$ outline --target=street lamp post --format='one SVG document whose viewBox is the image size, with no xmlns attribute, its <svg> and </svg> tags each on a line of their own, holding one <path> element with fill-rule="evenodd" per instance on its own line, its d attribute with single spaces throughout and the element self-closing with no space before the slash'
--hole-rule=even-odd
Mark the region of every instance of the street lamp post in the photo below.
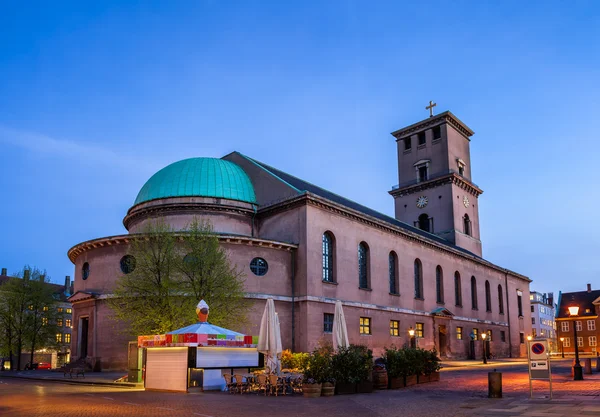
<svg viewBox="0 0 600 417">
<path fill-rule="evenodd" d="M 411 326 L 408 331 L 410 338 L 410 344 L 411 348 L 416 348 L 415 331 Z"/>
<path fill-rule="evenodd" d="M 483 363 L 486 364 L 487 364 L 486 346 L 485 342 L 487 334 L 484 331 L 481 335 L 482 340 L 483 352 Z"/>
<path fill-rule="evenodd" d="M 576 321 L 573 321 L 574 336 L 575 352 L 575 365 L 573 366 L 573 370 L 574 380 L 583 380 L 583 371 L 579 359 L 578 345 L 577 336 L 577 328 Z M 579 306 L 572 306 L 568 308 L 571 317 L 577 317 L 579 309 Z"/>
<path fill-rule="evenodd" d="M 561 348 L 562 358 L 565 358 L 564 351 L 564 337 L 560 337 L 559 339 L 561 343 Z"/>
</svg>

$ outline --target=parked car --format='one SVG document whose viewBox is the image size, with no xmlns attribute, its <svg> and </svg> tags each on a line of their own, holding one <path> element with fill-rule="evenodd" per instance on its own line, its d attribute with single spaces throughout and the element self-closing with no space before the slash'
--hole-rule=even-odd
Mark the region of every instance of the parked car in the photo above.
<svg viewBox="0 0 600 417">
<path fill-rule="evenodd" d="M 38 363 L 28 363 L 26 364 L 24 369 L 26 370 L 45 369 L 49 370 L 51 369 L 51 365 L 50 363 L 40 362 Z"/>
<path fill-rule="evenodd" d="M 31 363 L 27 362 L 24 368 L 26 370 L 32 370 L 37 369 L 38 365 L 38 363 Z"/>
</svg>

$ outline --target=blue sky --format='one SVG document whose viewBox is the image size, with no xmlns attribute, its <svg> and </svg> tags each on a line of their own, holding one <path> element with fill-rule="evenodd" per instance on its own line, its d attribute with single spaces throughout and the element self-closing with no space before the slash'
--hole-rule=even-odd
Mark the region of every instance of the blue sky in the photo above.
<svg viewBox="0 0 600 417">
<path fill-rule="evenodd" d="M 423 106 L 435 99 L 438 111 L 450 110 L 476 132 L 471 143 L 473 179 L 484 191 L 479 204 L 484 258 L 533 278 L 532 288 L 543 292 L 583 290 L 588 281 L 598 288 L 600 233 L 597 212 L 600 202 L 596 177 L 600 155 L 596 117 L 600 110 L 600 8 L 593 2 L 381 2 L 352 1 L 302 2 L 251 1 L 129 2 L 71 2 L 27 4 L 0 0 L 0 173 L 1 265 L 13 272 L 28 264 L 44 267 L 57 283 L 74 270 L 65 253 L 72 246 L 87 239 L 123 233 L 122 220 L 142 185 L 155 171 L 172 162 L 193 156 L 221 156 L 236 150 L 392 216 L 394 199 L 386 193 L 397 181 L 396 148 L 391 132 L 428 116 Z"/>
</svg>

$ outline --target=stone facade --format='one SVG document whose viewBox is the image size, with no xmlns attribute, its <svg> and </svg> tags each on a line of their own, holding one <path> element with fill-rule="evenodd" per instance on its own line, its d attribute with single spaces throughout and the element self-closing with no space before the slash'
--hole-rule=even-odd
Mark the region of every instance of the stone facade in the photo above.
<svg viewBox="0 0 600 417">
<path fill-rule="evenodd" d="M 127 252 L 130 241 L 137 238 L 145 223 L 161 218 L 178 231 L 196 217 L 210 220 L 230 258 L 245 274 L 246 297 L 252 301 L 248 327 L 233 329 L 247 334 L 257 334 L 265 300 L 273 297 L 279 314 L 283 346 L 297 351 L 310 351 L 322 341 L 331 341 L 331 334 L 326 332 L 326 314 L 333 314 L 336 299 L 343 303 L 351 343 L 368 345 L 378 355 L 387 346 L 408 344 L 408 328 L 423 328 L 418 346 L 438 350 L 442 356 L 453 358 L 482 357 L 482 342 L 479 338 L 470 344 L 471 334 L 491 333 L 490 352 L 496 356 L 521 356 L 525 354 L 524 336 L 531 333 L 529 279 L 482 259 L 476 202 L 481 190 L 470 182 L 469 130 L 450 113 L 406 128 L 416 136 L 425 128 L 427 140 L 423 149 L 431 164 L 447 170 L 460 159 L 467 167 L 459 174 L 449 171 L 436 180 L 391 190 L 396 202 L 396 219 L 390 218 L 236 152 L 222 158 L 241 167 L 251 180 L 256 202 L 238 201 L 208 196 L 176 195 L 137 204 L 129 210 L 123 222 L 131 234 L 93 240 L 74 246 L 68 253 L 75 266 L 74 323 L 72 349 L 75 355 L 98 358 L 104 369 L 126 367 L 127 341 L 136 336 L 119 333 L 105 301 L 120 274 L 120 260 Z M 444 233 L 429 233 L 414 227 L 414 198 L 424 192 L 431 193 L 429 204 Z M 366 286 L 359 288 L 358 244 L 368 247 L 366 262 Z M 256 257 L 266 259 L 269 267 L 265 276 L 257 276 L 250 269 L 250 261 Z M 324 279 L 324 254 L 323 237 L 325 233 L 331 238 L 329 278 Z M 461 237 L 460 228 L 466 210 L 473 224 L 471 235 Z M 423 294 L 415 298 L 415 263 L 418 259 Z M 390 291 L 390 252 L 395 254 L 395 291 Z M 440 126 L 441 136 L 433 141 L 431 127 Z M 89 276 L 84 280 L 82 274 L 83 263 L 89 264 Z M 402 211 L 407 198 L 411 201 L 411 210 Z M 464 205 L 465 192 L 471 197 L 472 205 Z M 361 319 L 369 319 L 369 326 L 359 327 Z M 401 157 L 400 172 L 406 165 Z M 427 151 L 427 146 L 440 147 Z M 87 327 L 87 337 L 82 334 Z"/>
</svg>

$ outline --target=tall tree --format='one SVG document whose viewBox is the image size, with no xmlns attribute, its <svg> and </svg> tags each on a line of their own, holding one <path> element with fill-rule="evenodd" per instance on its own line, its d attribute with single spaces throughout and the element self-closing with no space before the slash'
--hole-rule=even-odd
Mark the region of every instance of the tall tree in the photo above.
<svg viewBox="0 0 600 417">
<path fill-rule="evenodd" d="M 243 299 L 243 283 L 239 272 L 230 264 L 225 251 L 221 248 L 210 223 L 195 221 L 184 231 L 176 231 L 163 222 L 157 222 L 147 226 L 141 237 L 131 240 L 130 251 L 129 272 L 118 279 L 112 297 L 108 299 L 115 318 L 127 325 L 127 332 L 133 335 L 150 334 L 161 334 L 191 324 L 196 320 L 195 307 L 200 299 L 205 299 L 211 307 L 211 322 L 222 325 L 244 322 L 244 310 L 239 306 Z"/>
</svg>

